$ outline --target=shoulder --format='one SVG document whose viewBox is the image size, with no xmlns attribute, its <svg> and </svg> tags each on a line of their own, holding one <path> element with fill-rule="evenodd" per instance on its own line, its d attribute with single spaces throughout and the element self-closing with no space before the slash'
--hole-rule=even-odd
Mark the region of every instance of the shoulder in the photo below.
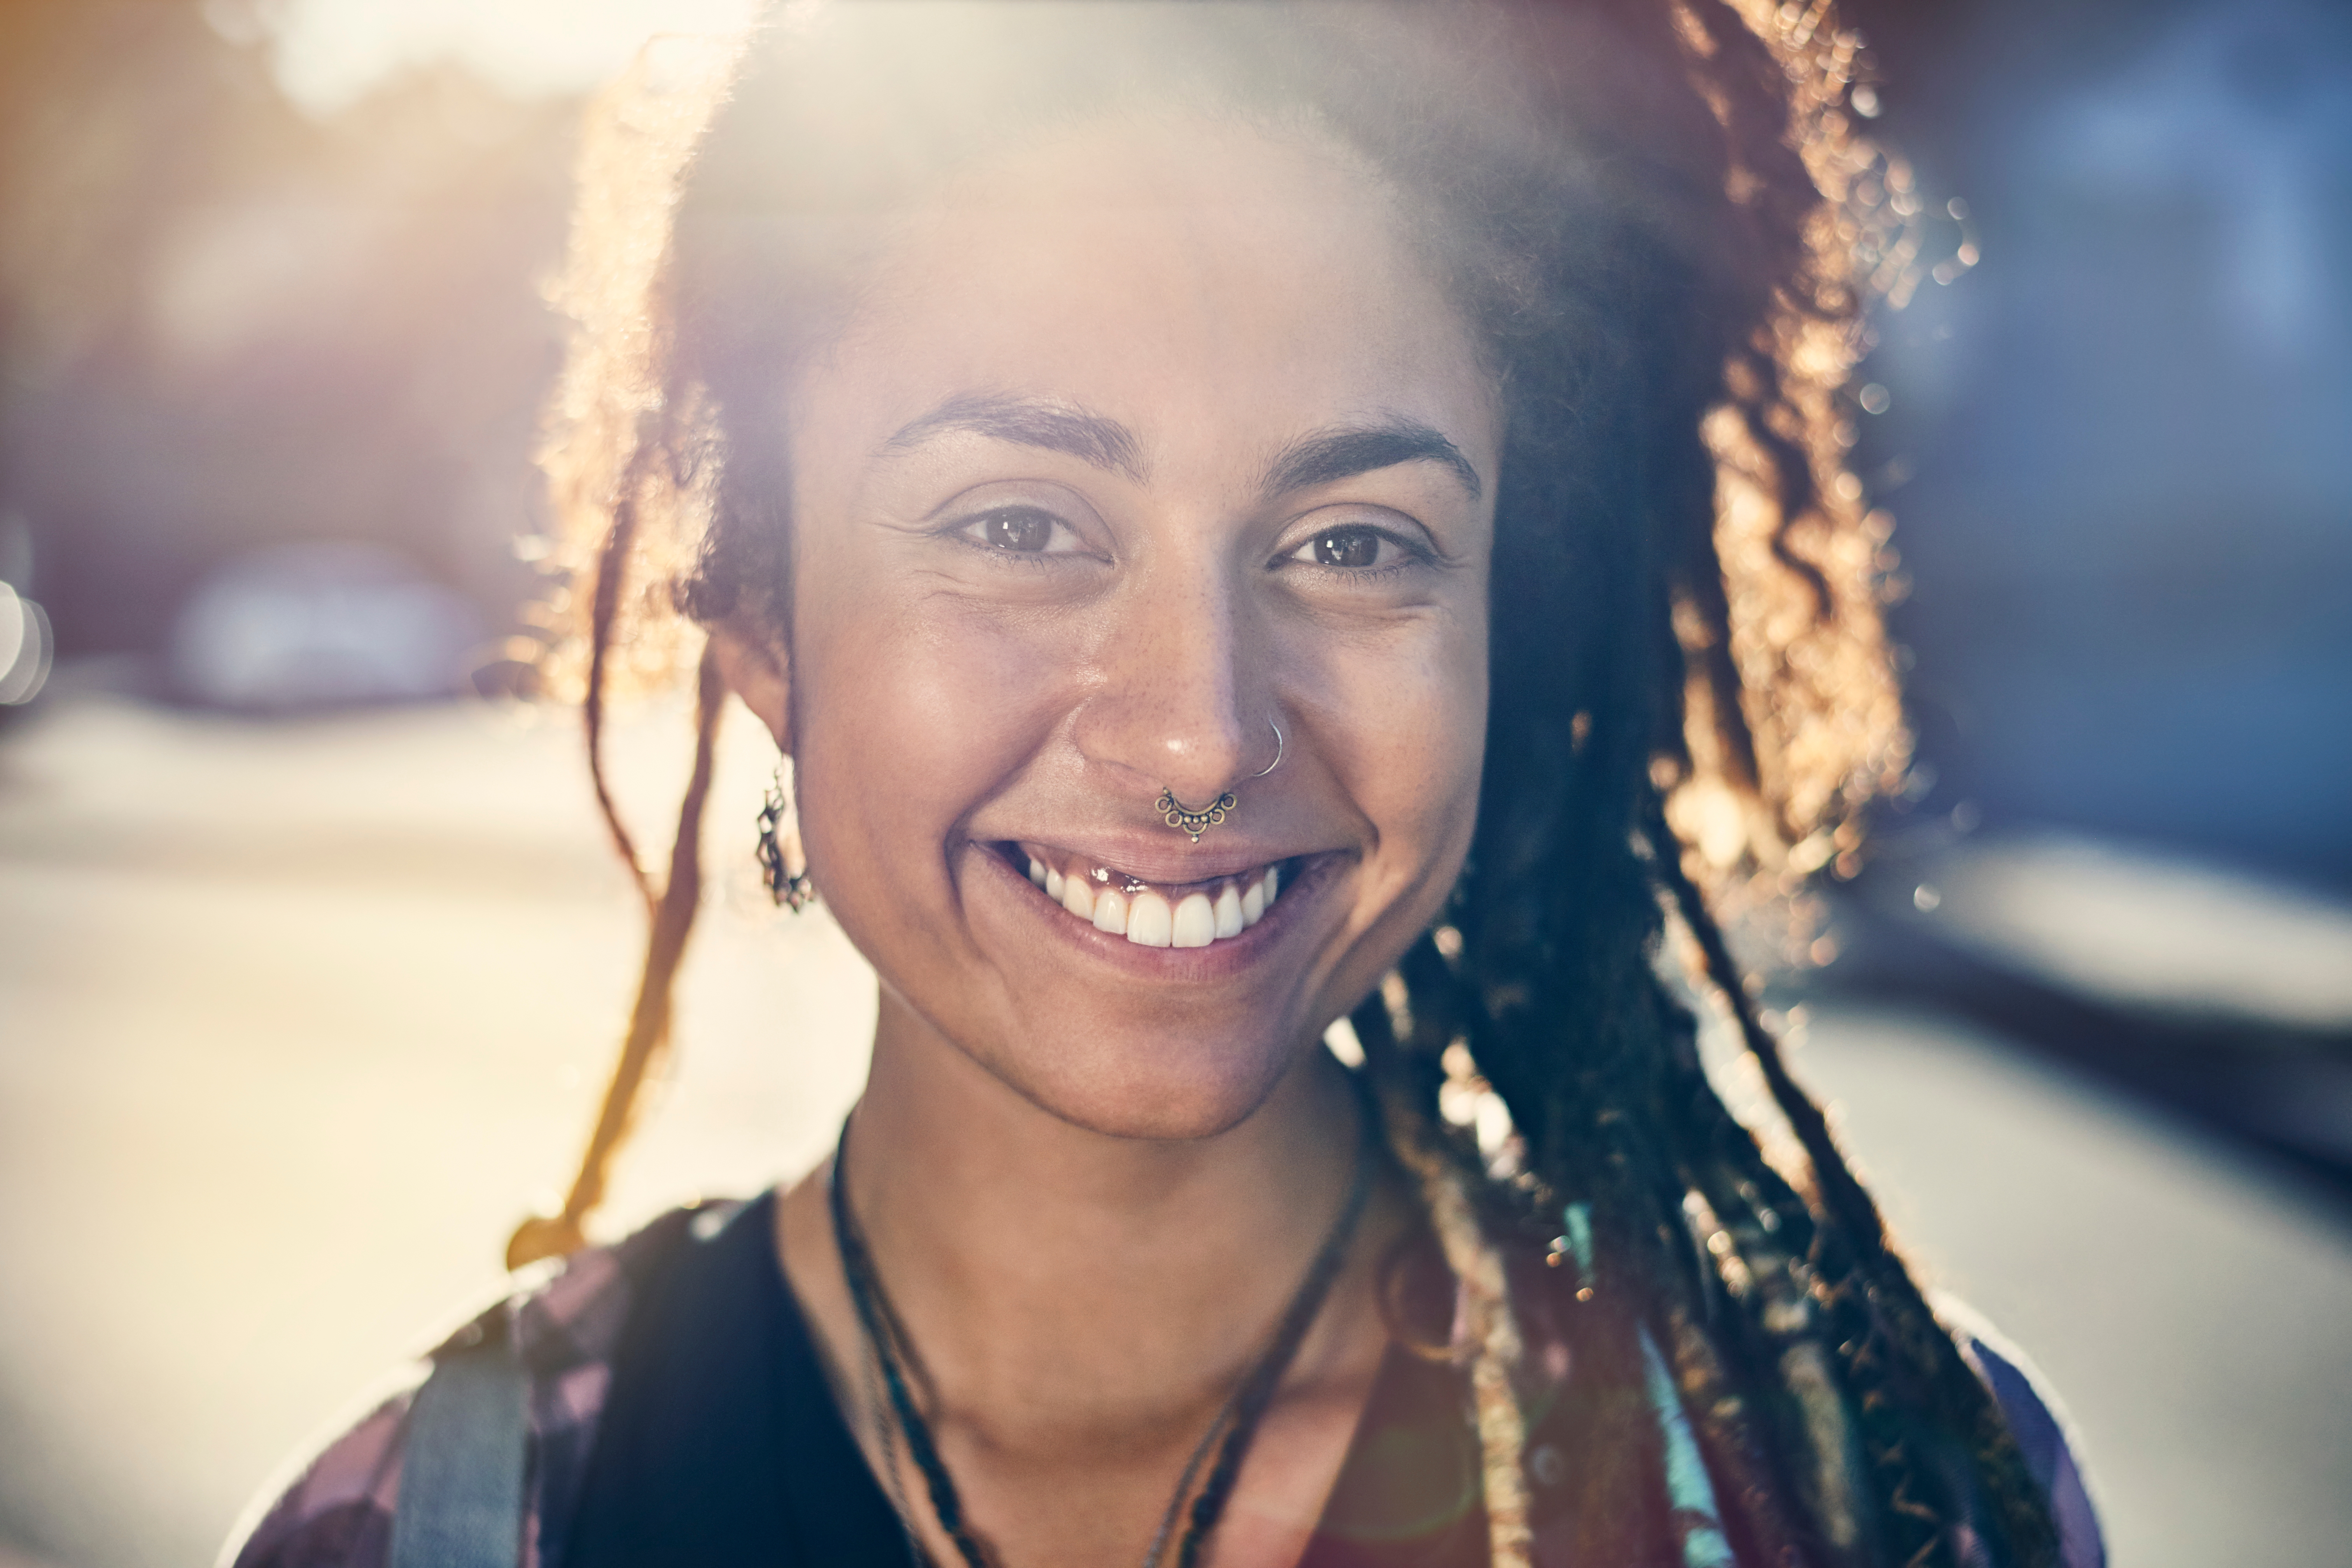
<svg viewBox="0 0 2352 1568">
<path fill-rule="evenodd" d="M 461 1343 L 478 1341 L 478 1327 L 498 1318 L 509 1325 L 526 1376 L 528 1465 L 522 1563 L 541 1568 L 541 1522 L 570 1517 L 611 1383 L 614 1355 L 642 1282 L 696 1226 L 740 1205 L 725 1204 L 675 1209 L 615 1246 L 587 1248 L 523 1281 L 406 1371 L 394 1393 L 295 1467 L 292 1479 L 267 1487 L 222 1553 L 221 1568 L 380 1568 L 388 1562 L 405 1440 L 415 1394 L 437 1358 Z"/>
<path fill-rule="evenodd" d="M 2071 1421 L 2045 1377 L 2024 1352 L 1965 1302 L 1947 1294 L 1936 1293 L 1931 1304 L 1958 1343 L 1962 1353 L 2000 1403 L 2030 1471 L 2048 1500 L 2059 1531 L 2063 1568 L 2105 1568 L 2105 1555 L 2101 1528 L 2088 1491 Z"/>
<path fill-rule="evenodd" d="M 2046 1497 L 2059 1537 L 2061 1568 L 2105 1568 L 2106 1559 L 2102 1531 L 2084 1476 L 2078 1442 L 2062 1403 L 2031 1359 L 1965 1302 L 1941 1292 L 1930 1292 L 1930 1304 L 1968 1363 L 2000 1405 L 2033 1480 Z M 1536 1261 L 1525 1248 L 1507 1253 L 1514 1303 L 1518 1306 L 1529 1360 L 1521 1391 L 1532 1415 L 1548 1410 L 1542 1421 L 1530 1418 L 1529 1450 L 1539 1489 L 1554 1484 L 1542 1469 L 1542 1445 L 1572 1449 L 1574 1423 L 1597 1420 L 1599 1407 L 1582 1408 L 1574 1397 L 1554 1398 L 1555 1394 L 1573 1391 L 1562 1293 L 1573 1283 Z M 1665 1440 L 1670 1485 L 1691 1489 L 1674 1504 L 1706 1518 L 1715 1515 L 1715 1499 L 1697 1479 L 1704 1462 L 1687 1426 L 1687 1417 L 1648 1329 L 1635 1328 L 1645 1363 L 1640 1408 L 1654 1414 Z M 1677 1449 L 1688 1454 L 1676 1479 Z"/>
</svg>

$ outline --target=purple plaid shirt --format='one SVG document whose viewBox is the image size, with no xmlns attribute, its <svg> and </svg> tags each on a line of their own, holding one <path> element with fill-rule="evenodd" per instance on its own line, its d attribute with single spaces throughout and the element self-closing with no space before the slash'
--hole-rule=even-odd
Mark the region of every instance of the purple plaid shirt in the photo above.
<svg viewBox="0 0 2352 1568">
<path fill-rule="evenodd" d="M 572 1517 L 611 1379 L 612 1360 L 631 1307 L 634 1276 L 645 1259 L 668 1252 L 679 1231 L 704 1215 L 724 1215 L 739 1205 L 724 1204 L 672 1211 L 614 1247 L 585 1248 L 512 1298 L 514 1337 L 528 1378 L 529 1462 L 522 1568 L 556 1568 L 541 1543 L 547 1524 Z M 387 1563 L 409 1406 L 429 1367 L 420 1363 L 414 1384 L 389 1398 L 318 1455 L 225 1560 L 237 1568 L 381 1568 Z"/>
<path fill-rule="evenodd" d="M 521 1568 L 562 1568 L 563 1529 L 575 1513 L 637 1278 L 673 1248 L 686 1228 L 716 1226 L 741 1205 L 732 1202 L 673 1210 L 614 1247 L 585 1248 L 490 1310 L 511 1307 L 514 1337 L 528 1380 L 529 1445 Z M 385 1568 L 410 1405 L 427 1368 L 420 1363 L 414 1384 L 388 1399 L 319 1454 L 223 1560 L 227 1568 Z M 2067 1439 L 2011 1347 L 1963 1315 L 1962 1348 L 2005 1408 L 2032 1470 L 2047 1490 L 2061 1531 L 2064 1568 L 2103 1568 L 2105 1556 L 2096 1520 Z"/>
</svg>

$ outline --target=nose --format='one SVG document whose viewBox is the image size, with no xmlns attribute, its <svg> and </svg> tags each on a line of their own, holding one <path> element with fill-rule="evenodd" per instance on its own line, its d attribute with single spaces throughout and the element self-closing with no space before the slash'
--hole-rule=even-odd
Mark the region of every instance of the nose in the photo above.
<svg viewBox="0 0 2352 1568">
<path fill-rule="evenodd" d="M 1088 763 L 1114 776 L 1120 791 L 1148 801 L 1164 788 L 1181 803 L 1206 805 L 1265 764 L 1275 742 L 1265 716 L 1273 707 L 1260 687 L 1246 610 L 1227 574 L 1203 572 L 1178 584 L 1162 580 L 1130 595 L 1100 655 L 1100 684 L 1077 714 L 1074 739 Z"/>
</svg>

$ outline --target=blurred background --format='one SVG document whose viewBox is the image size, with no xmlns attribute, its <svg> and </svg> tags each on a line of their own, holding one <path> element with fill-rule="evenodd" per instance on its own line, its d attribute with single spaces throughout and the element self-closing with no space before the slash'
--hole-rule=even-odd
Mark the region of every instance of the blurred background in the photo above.
<svg viewBox="0 0 2352 1568">
<path fill-rule="evenodd" d="M 502 700 L 539 511 L 529 451 L 561 338 L 539 295 L 560 258 L 579 100 L 653 32 L 739 26 L 751 0 L 0 0 L 0 1568 L 204 1563 L 271 1468 L 353 1409 L 376 1377 L 497 1288 L 505 1230 L 567 1172 L 633 982 L 637 918 L 593 816 L 570 722 Z M 1904 642 L 1923 766 L 1863 860 L 1829 882 L 1823 935 L 1771 997 L 1922 1265 L 2030 1347 L 2070 1406 L 2122 1565 L 2352 1563 L 2352 10 L 2329 0 L 1849 0 L 1875 68 L 1861 106 L 1909 163 L 1939 268 L 1882 321 L 1853 410 L 1860 468 L 1898 521 Z M 680 1059 L 621 1178 L 616 1224 L 698 1191 L 744 1191 L 813 1160 L 860 1078 L 872 981 L 834 927 L 767 912 L 749 870 L 761 739 L 730 730 L 709 852 L 727 867 L 686 979 Z M 674 797 L 688 743 L 683 718 L 656 705 L 627 721 L 616 746 L 624 800 L 650 821 Z"/>
</svg>

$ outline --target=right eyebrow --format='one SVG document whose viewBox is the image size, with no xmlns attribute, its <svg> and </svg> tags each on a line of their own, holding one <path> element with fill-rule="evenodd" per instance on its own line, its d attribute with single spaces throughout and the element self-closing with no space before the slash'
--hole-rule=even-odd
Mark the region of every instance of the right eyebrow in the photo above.
<svg viewBox="0 0 2352 1568">
<path fill-rule="evenodd" d="M 1071 405 L 1041 399 L 998 394 L 966 394 L 953 397 L 895 432 L 883 445 L 883 451 L 908 449 L 945 432 L 967 432 L 1025 447 L 1065 453 L 1093 466 L 1142 482 L 1140 447 L 1132 432 L 1117 421 Z"/>
</svg>

